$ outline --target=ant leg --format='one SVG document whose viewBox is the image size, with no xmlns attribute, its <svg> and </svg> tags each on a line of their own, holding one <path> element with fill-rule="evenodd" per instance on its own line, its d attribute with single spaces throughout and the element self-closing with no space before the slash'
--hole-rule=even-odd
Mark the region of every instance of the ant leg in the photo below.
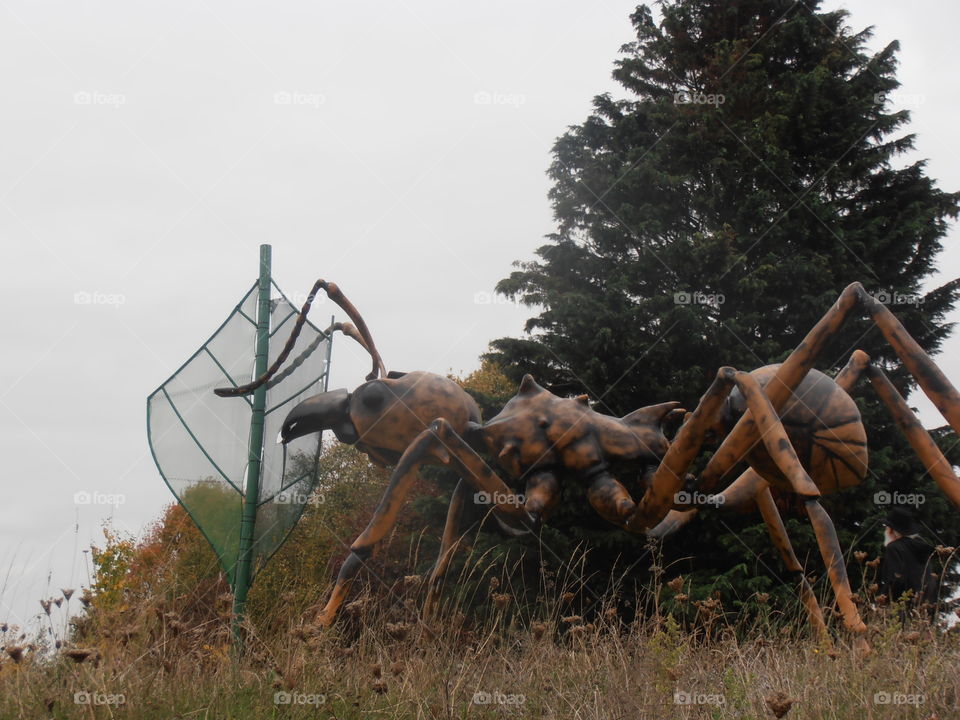
<svg viewBox="0 0 960 720">
<path fill-rule="evenodd" d="M 754 496 L 766 525 L 773 544 L 777 548 L 788 571 L 799 576 L 799 594 L 807 612 L 808 619 L 820 639 L 829 643 L 829 637 L 820 606 L 792 546 L 780 513 L 774 501 L 768 485 L 764 480 L 763 486 Z M 751 469 L 746 472 L 759 476 Z"/>
<path fill-rule="evenodd" d="M 737 507 L 754 499 L 757 492 L 768 484 L 751 468 L 743 473 L 722 492 L 714 496 L 709 506 L 720 508 Z M 648 536 L 661 539 L 677 531 L 691 521 L 699 511 L 699 507 L 695 506 L 688 509 L 672 509 L 660 523 L 647 532 Z"/>
<path fill-rule="evenodd" d="M 674 503 L 674 497 L 683 485 L 685 475 L 703 444 L 706 433 L 717 422 L 722 404 L 732 389 L 736 370 L 729 367 L 721 367 L 710 386 L 701 398 L 696 409 L 688 415 L 654 473 L 649 486 L 640 502 L 635 506 L 630 516 L 624 520 L 624 527 L 631 532 L 640 533 L 662 520 Z"/>
<path fill-rule="evenodd" d="M 491 509 L 504 524 L 520 529 L 530 528 L 535 524 L 507 485 L 487 466 L 483 460 L 456 432 L 448 421 L 442 418 L 434 421 L 408 446 L 396 466 L 382 498 L 368 526 L 352 545 L 350 554 L 342 566 L 329 600 L 316 621 L 322 626 L 329 626 L 346 597 L 354 577 L 372 552 L 373 548 L 394 526 L 401 506 L 421 466 L 429 462 L 452 464 L 475 491 L 487 493 L 496 500 Z"/>
<path fill-rule="evenodd" d="M 797 558 L 779 512 L 770 493 L 769 484 L 752 467 L 743 473 L 725 490 L 717 495 L 709 506 L 719 508 L 737 507 L 755 501 L 762 515 L 772 542 L 779 552 L 788 571 L 799 576 L 799 589 L 800 597 L 806 609 L 809 621 L 820 638 L 829 642 L 829 637 L 819 604 L 805 576 L 802 566 Z M 685 511 L 672 510 L 663 521 L 647 534 L 660 539 L 674 532 L 691 520 L 699 509 L 695 507 Z"/>
<path fill-rule="evenodd" d="M 820 504 L 818 498 L 806 498 L 804 506 L 815 533 L 820 551 L 827 569 L 829 578 L 842 613 L 844 624 L 847 628 L 862 638 L 866 628 L 853 601 L 845 564 L 834 525 L 829 516 Z"/>
<path fill-rule="evenodd" d="M 956 507 L 960 507 L 960 482 L 951 465 L 899 392 L 882 370 L 871 362 L 869 356 L 861 350 L 857 350 L 852 355 L 847 365 L 838 376 L 837 383 L 849 392 L 861 375 L 865 374 L 869 379 L 874 390 L 884 404 L 928 472 L 940 489 Z"/>
<path fill-rule="evenodd" d="M 955 431 L 960 433 L 960 395 L 939 368 L 887 308 L 868 293 L 859 282 L 855 282 L 846 287 L 836 302 L 783 363 L 764 389 L 775 411 L 779 411 L 790 395 L 806 375 L 823 349 L 855 308 L 863 309 L 878 328 L 922 389 Z M 756 429 L 749 414 L 744 414 L 728 437 L 734 440 L 734 447 L 756 436 Z M 719 453 L 711 460 L 726 465 L 726 458 L 720 457 Z M 714 483 L 717 478 L 707 478 Z"/>
<path fill-rule="evenodd" d="M 658 523 L 665 517 L 682 482 L 682 476 L 701 447 L 706 430 L 716 421 L 722 401 L 727 397 L 735 384 L 743 394 L 749 411 L 744 416 L 749 417 L 767 451 L 795 492 L 804 496 L 819 496 L 820 492 L 802 466 L 773 407 L 756 380 L 750 374 L 723 366 L 691 417 L 681 428 L 657 469 L 649 487 L 634 514 L 628 521 L 628 529 L 634 532 L 641 532 Z M 737 439 L 732 433 L 720 445 L 701 477 L 710 475 L 712 482 L 708 480 L 704 483 L 708 488 L 745 457 L 758 441 L 757 436 L 742 435 Z"/>
<path fill-rule="evenodd" d="M 440 582 L 445 576 L 451 560 L 462 537 L 461 528 L 464 508 L 469 499 L 472 489 L 466 481 L 461 478 L 455 488 L 449 505 L 438 558 L 431 572 L 428 583 L 427 595 L 423 612 L 425 616 L 432 615 L 435 611 L 438 603 L 439 587 Z"/>
</svg>

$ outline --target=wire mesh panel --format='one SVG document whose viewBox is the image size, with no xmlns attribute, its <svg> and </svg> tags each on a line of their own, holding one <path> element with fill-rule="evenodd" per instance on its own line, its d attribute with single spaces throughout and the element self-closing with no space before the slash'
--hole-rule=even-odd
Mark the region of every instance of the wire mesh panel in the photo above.
<svg viewBox="0 0 960 720">
<path fill-rule="evenodd" d="M 149 396 L 147 403 L 148 440 L 156 464 L 164 480 L 210 542 L 231 585 L 235 583 L 240 546 L 240 528 L 249 461 L 253 407 L 250 396 L 222 398 L 213 394 L 213 388 L 249 383 L 254 372 L 257 331 L 258 285 L 252 286 L 221 326 L 171 377 Z M 321 330 L 307 321 L 284 369 L 268 383 L 264 437 L 252 559 L 251 580 L 296 525 L 316 482 L 320 442 L 319 434 L 297 439 L 285 447 L 274 442 L 287 412 L 302 400 L 325 389 L 329 364 L 330 338 Z M 269 362 L 273 361 L 282 348 L 296 319 L 297 310 L 273 283 L 276 297 L 271 300 Z"/>
</svg>

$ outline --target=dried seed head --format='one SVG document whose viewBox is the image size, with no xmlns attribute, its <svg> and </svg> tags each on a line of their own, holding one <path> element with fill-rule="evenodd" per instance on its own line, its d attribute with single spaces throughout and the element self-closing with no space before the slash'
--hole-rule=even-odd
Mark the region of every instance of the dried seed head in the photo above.
<svg viewBox="0 0 960 720">
<path fill-rule="evenodd" d="M 572 602 L 576 597 L 574 593 L 570 592 L 566 592 L 562 594 L 560 599 L 563 604 L 568 604 Z"/>
<path fill-rule="evenodd" d="M 61 589 L 64 598 L 69 601 L 75 592 L 73 588 Z"/>
<path fill-rule="evenodd" d="M 948 557 L 956 551 L 956 547 L 948 546 L 938 545 L 934 548 L 936 552 L 939 557 L 944 558 Z"/>
<path fill-rule="evenodd" d="M 51 600 L 40 600 L 40 603 L 45 613 L 49 616 L 51 613 Z"/>
<path fill-rule="evenodd" d="M 568 630 L 569 634 L 574 637 L 581 637 L 588 631 L 588 627 L 584 625 L 573 625 Z"/>
<path fill-rule="evenodd" d="M 543 622 L 532 622 L 530 626 L 531 632 L 533 636 L 537 639 L 541 638 L 545 633 L 547 629 L 547 624 Z"/>
<path fill-rule="evenodd" d="M 775 718 L 781 718 L 787 714 L 796 700 L 791 698 L 782 691 L 778 691 L 765 699 L 767 705 L 773 714 Z"/>
<path fill-rule="evenodd" d="M 758 593 L 756 596 L 757 603 L 762 605 L 767 603 L 769 599 L 769 593 Z"/>
<path fill-rule="evenodd" d="M 881 560 L 879 557 L 865 563 L 867 567 L 872 569 L 876 569 L 879 565 Z"/>
<path fill-rule="evenodd" d="M 410 625 L 407 623 L 387 623 L 385 627 L 388 635 L 394 639 L 399 640 L 405 639 L 409 633 L 410 629 Z"/>
<path fill-rule="evenodd" d="M 63 601 L 63 597 L 60 597 L 52 599 L 52 601 L 58 608 L 62 606 Z"/>
<path fill-rule="evenodd" d="M 868 556 L 867 552 L 863 551 L 855 551 L 853 554 L 855 559 L 858 563 L 863 564 L 866 560 Z"/>
<path fill-rule="evenodd" d="M 79 665 L 88 659 L 97 657 L 98 652 L 96 649 L 90 648 L 72 648 L 64 651 L 63 654 Z"/>
<path fill-rule="evenodd" d="M 89 607 L 94 597 L 92 591 L 88 588 L 83 588 L 82 594 L 79 598 L 84 607 Z"/>
<path fill-rule="evenodd" d="M 495 591 L 500 587 L 500 583 L 499 579 L 495 577 L 491 577 L 489 581 L 489 588 L 491 592 Z"/>
<path fill-rule="evenodd" d="M 509 605 L 512 598 L 510 594 L 502 593 L 491 593 L 491 599 L 494 605 L 499 609 L 505 609 Z"/>
<path fill-rule="evenodd" d="M 678 576 L 666 583 L 666 584 L 669 589 L 675 593 L 678 593 L 682 589 L 683 585 L 683 576 Z"/>
<path fill-rule="evenodd" d="M 678 593 L 675 597 L 676 602 L 682 604 L 686 603 L 689 598 L 687 594 L 682 593 Z"/>
<path fill-rule="evenodd" d="M 607 621 L 611 622 L 617 619 L 618 615 L 618 611 L 616 607 L 610 607 L 605 610 L 603 614 Z"/>
<path fill-rule="evenodd" d="M 582 621 L 582 617 L 578 615 L 573 615 L 569 616 L 563 617 L 562 616 L 561 621 L 565 624 L 571 625 L 575 623 L 579 623 Z"/>
<path fill-rule="evenodd" d="M 7 645 L 4 649 L 7 654 L 15 663 L 19 664 L 23 659 L 25 647 L 18 645 Z"/>
</svg>

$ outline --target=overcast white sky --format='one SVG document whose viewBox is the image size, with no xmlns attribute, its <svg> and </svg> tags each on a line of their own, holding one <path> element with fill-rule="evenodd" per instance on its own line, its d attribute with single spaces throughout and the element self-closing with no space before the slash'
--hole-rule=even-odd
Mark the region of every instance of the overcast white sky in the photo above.
<svg viewBox="0 0 960 720">
<path fill-rule="evenodd" d="M 0 295 L 6 310 L 0 394 L 0 433 L 5 479 L 0 514 L 0 621 L 26 622 L 51 589 L 87 583 L 82 549 L 98 539 L 104 518 L 136 535 L 172 500 L 150 457 L 145 434 L 145 398 L 209 335 L 255 278 L 259 243 L 273 244 L 275 280 L 290 293 L 304 293 L 318 276 L 336 281 L 364 313 L 389 368 L 470 371 L 491 338 L 520 332 L 526 311 L 506 303 L 475 303 L 553 230 L 546 174 L 553 138 L 586 117 L 594 94 L 617 88 L 609 76 L 619 45 L 632 39 L 628 1 L 455 3 L 418 0 L 385 3 L 137 2 L 32 3 L 4 0 L 0 2 L 1 130 L 0 221 L 5 273 Z M 960 9 L 945 2 L 848 1 L 853 27 L 876 25 L 875 47 L 900 38 L 902 93 L 911 106 L 918 150 L 945 191 L 960 188 L 956 115 L 959 104 L 954 62 Z M 350 343 L 335 343 L 332 387 L 358 385 L 370 366 Z M 77 491 L 123 494 L 119 507 L 74 504 Z M 953 231 L 942 259 L 942 280 L 956 276 L 960 261 Z M 940 359 L 949 376 L 960 381 L 956 339 Z M 92 304 L 76 304 L 76 293 L 97 293 Z M 318 324 L 332 312 L 329 302 L 315 309 Z M 941 422 L 925 410 L 928 425 Z"/>
</svg>

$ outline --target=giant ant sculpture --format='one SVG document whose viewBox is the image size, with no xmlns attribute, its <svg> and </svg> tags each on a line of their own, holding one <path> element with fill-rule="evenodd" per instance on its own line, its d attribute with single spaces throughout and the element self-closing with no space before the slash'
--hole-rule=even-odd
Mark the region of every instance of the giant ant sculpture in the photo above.
<svg viewBox="0 0 960 720">
<path fill-rule="evenodd" d="M 352 545 L 329 598 L 316 621 L 330 626 L 365 558 L 394 525 L 401 506 L 421 466 L 432 463 L 451 466 L 461 474 L 448 510 L 439 557 L 431 572 L 427 603 L 431 607 L 460 535 L 462 512 L 475 493 L 492 499 L 491 512 L 508 531 L 535 530 L 557 503 L 561 482 L 585 483 L 590 504 L 604 519 L 630 532 L 664 536 L 690 519 L 697 509 L 679 501 L 683 487 L 706 495 L 739 463 L 749 467 L 721 493 L 724 508 L 755 501 L 786 567 L 799 575 L 801 598 L 814 629 L 826 638 L 823 614 L 789 539 L 769 488 L 798 494 L 812 525 L 846 627 L 863 643 L 864 625 L 854 602 L 835 528 L 818 497 L 858 484 L 867 472 L 866 434 L 856 405 L 848 393 L 865 373 L 928 471 L 953 504 L 960 507 L 960 479 L 889 379 L 862 351 L 857 350 L 834 380 L 811 367 L 826 344 L 856 308 L 866 312 L 949 424 L 960 434 L 960 395 L 890 311 L 857 283 L 850 284 L 785 362 L 746 372 L 722 366 L 693 413 L 684 413 L 675 401 L 641 408 L 620 419 L 593 411 L 586 396 L 567 398 L 556 396 L 525 375 L 516 394 L 495 417 L 483 424 L 476 402 L 453 380 L 427 372 L 387 372 L 364 320 L 335 284 L 319 280 L 314 286 L 284 349 L 264 375 L 245 386 L 215 390 L 221 396 L 248 394 L 275 374 L 291 351 L 314 298 L 322 288 L 355 322 L 331 326 L 354 338 L 371 356 L 374 366 L 365 383 L 352 392 L 342 389 L 316 395 L 291 410 L 282 427 L 281 442 L 326 429 L 368 455 L 378 465 L 395 465 L 389 484 L 367 528 Z M 642 498 L 637 502 L 612 472 L 612 466 L 653 465 Z M 720 444 L 698 478 L 687 473 L 709 434 Z M 523 503 L 479 455 L 490 454 L 511 479 L 526 482 Z M 684 420 L 671 443 L 664 434 L 664 425 L 680 414 Z"/>
</svg>

